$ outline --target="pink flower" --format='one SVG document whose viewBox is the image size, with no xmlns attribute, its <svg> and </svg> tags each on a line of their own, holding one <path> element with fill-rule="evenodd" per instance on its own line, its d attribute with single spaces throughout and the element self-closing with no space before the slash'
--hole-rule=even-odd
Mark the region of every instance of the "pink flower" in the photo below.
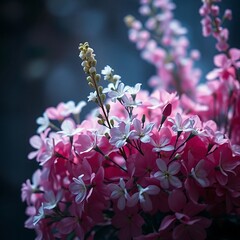
<svg viewBox="0 0 240 240">
<path fill-rule="evenodd" d="M 187 198 L 181 190 L 175 189 L 169 196 L 169 208 L 173 211 L 174 215 L 169 215 L 164 218 L 161 224 L 160 228 L 160 232 L 165 230 L 171 227 L 173 227 L 173 223 L 177 221 L 180 224 L 173 228 L 172 238 L 177 240 L 186 239 L 193 239 L 202 240 L 206 239 L 206 233 L 205 228 L 210 227 L 211 221 L 205 217 L 195 216 L 196 215 L 204 210 L 205 206 L 198 204 L 194 204 L 191 202 L 187 202 Z"/>
<path fill-rule="evenodd" d="M 73 101 L 69 101 L 66 103 L 59 103 L 57 107 L 51 107 L 47 108 L 46 113 L 49 119 L 53 120 L 57 120 L 61 121 L 62 120 L 66 117 L 67 117 L 71 114 L 72 114 L 76 115 L 80 113 L 82 109 L 86 104 L 86 102 L 84 101 L 80 101 L 76 106 L 75 103 Z"/>
<path fill-rule="evenodd" d="M 28 154 L 28 158 L 31 159 L 37 157 L 37 159 L 39 159 L 41 155 L 42 155 L 46 148 L 46 139 L 48 134 L 50 130 L 51 129 L 48 129 L 41 133 L 40 132 L 40 137 L 39 135 L 35 135 L 31 137 L 29 141 L 31 146 L 37 150 Z"/>
<path fill-rule="evenodd" d="M 93 50 L 87 42 L 79 46 L 83 69 L 87 76 L 87 80 L 93 92 L 87 98 L 98 106 L 80 123 L 78 115 L 86 104 L 83 100 L 76 104 L 72 101 L 61 103 L 54 107 L 47 108 L 42 117 L 38 118 L 38 134 L 30 138 L 30 143 L 34 149 L 27 157 L 37 161 L 40 169 L 33 174 L 32 179 L 22 184 L 22 200 L 27 203 L 26 213 L 28 217 L 24 227 L 36 230 L 37 239 L 91 239 L 110 238 L 148 240 L 158 239 L 191 240 L 203 240 L 207 238 L 206 228 L 210 226 L 211 221 L 206 216 L 214 218 L 215 214 L 235 218 L 240 212 L 240 86 L 238 73 L 240 66 L 240 49 L 228 47 L 229 30 L 223 26 L 225 20 L 231 18 L 231 12 L 226 10 L 222 17 L 218 3 L 222 0 L 204 0 L 200 12 L 202 19 L 203 34 L 213 36 L 217 42 L 216 46 L 219 51 L 225 51 L 213 57 L 216 68 L 206 76 L 211 80 L 198 86 L 201 72 L 195 66 L 195 61 L 200 57 L 197 51 L 189 49 L 190 43 L 186 36 L 186 30 L 175 18 L 172 10 L 176 7 L 171 0 L 141 0 L 140 13 L 148 17 L 145 25 L 131 16 L 126 18 L 126 22 L 130 29 L 130 38 L 141 51 L 141 56 L 155 67 L 156 72 L 152 78 L 153 93 L 141 90 L 141 82 L 132 87 L 125 85 L 108 65 L 102 71 L 105 80 L 109 82 L 108 87 L 104 88 L 97 70 L 97 61 Z"/>
<path fill-rule="evenodd" d="M 219 68 L 216 68 L 209 73 L 208 74 L 206 77 L 210 80 L 217 79 L 215 78 L 219 77 L 222 79 L 226 80 L 230 77 L 229 76 L 235 77 L 235 73 L 232 67 L 233 66 L 240 67 L 239 59 L 240 58 L 238 49 L 231 49 L 230 48 L 229 53 L 230 58 L 229 58 L 224 54 L 219 54 L 214 57 L 214 64 Z"/>
<path fill-rule="evenodd" d="M 154 174 L 154 178 L 158 179 L 160 182 L 161 187 L 165 188 L 163 189 L 167 189 L 171 186 L 170 185 L 175 187 L 178 188 L 182 187 L 182 183 L 179 179 L 179 178 L 175 176 L 180 170 L 181 166 L 178 162 L 171 162 L 167 167 L 167 164 L 161 159 L 157 159 L 156 162 L 158 167 L 160 171 L 159 171 Z"/>
<path fill-rule="evenodd" d="M 82 134 L 78 135 L 76 140 L 74 141 L 74 145 L 76 152 L 80 154 L 89 152 L 94 149 L 97 145 L 97 137 L 96 133 L 92 132 L 87 132 L 87 134 Z"/>
<path fill-rule="evenodd" d="M 113 226 L 114 226 L 119 229 L 118 235 L 119 239 L 131 239 L 134 237 L 136 237 L 142 234 L 142 230 L 141 228 L 144 223 L 144 221 L 142 217 L 140 215 L 137 210 L 137 208 L 126 208 L 125 210 L 118 212 L 113 216 L 112 222 Z"/>
<path fill-rule="evenodd" d="M 174 146 L 170 145 L 171 143 L 172 135 L 169 129 L 167 128 L 162 128 L 160 132 L 160 134 L 156 134 L 151 138 L 151 142 L 150 142 L 153 146 L 153 152 L 170 151 L 174 150 Z"/>
<path fill-rule="evenodd" d="M 35 171 L 32 177 L 32 185 L 29 179 L 24 184 L 23 182 L 21 191 L 22 193 L 21 195 L 22 201 L 26 201 L 29 206 L 31 202 L 31 198 L 33 193 L 38 191 L 40 189 L 38 188 L 40 184 L 41 170 L 39 169 Z"/>
</svg>

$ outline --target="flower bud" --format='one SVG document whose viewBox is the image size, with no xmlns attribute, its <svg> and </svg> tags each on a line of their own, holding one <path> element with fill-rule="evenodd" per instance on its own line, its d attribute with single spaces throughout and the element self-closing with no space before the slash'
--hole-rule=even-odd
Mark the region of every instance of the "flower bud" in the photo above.
<svg viewBox="0 0 240 240">
<path fill-rule="evenodd" d="M 172 104 L 170 103 L 166 105 L 163 111 L 163 116 L 167 117 L 171 115 L 172 109 Z"/>
</svg>

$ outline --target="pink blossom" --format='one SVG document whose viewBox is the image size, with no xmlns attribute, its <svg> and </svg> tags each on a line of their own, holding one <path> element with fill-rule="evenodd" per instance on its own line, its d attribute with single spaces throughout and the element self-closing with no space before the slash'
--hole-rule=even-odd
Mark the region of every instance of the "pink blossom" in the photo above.
<svg viewBox="0 0 240 240">
<path fill-rule="evenodd" d="M 208 218 L 202 217 L 194 216 L 203 210 L 206 206 L 200 204 L 196 205 L 191 202 L 187 202 L 186 196 L 184 194 L 181 190 L 174 190 L 169 197 L 169 205 L 171 209 L 175 214 L 166 216 L 163 220 L 160 227 L 160 232 L 170 227 L 172 227 L 174 222 L 178 221 L 180 224 L 175 227 L 172 234 L 173 239 L 197 239 L 202 240 L 206 238 L 206 233 L 205 228 L 210 227 L 211 222 Z"/>
<path fill-rule="evenodd" d="M 72 111 L 74 112 L 75 107 L 73 102 L 71 101 L 67 103 L 64 103 L 62 102 L 58 104 L 56 108 L 55 107 L 51 107 L 47 108 L 46 113 L 49 119 L 54 120 L 60 120 L 60 121 L 64 119 L 65 117 L 69 116 L 72 112 Z M 76 108 L 81 108 L 77 110 L 79 110 L 83 107 L 84 103 L 83 102 Z"/>
<path fill-rule="evenodd" d="M 143 219 L 137 211 L 137 209 L 136 208 L 132 208 L 130 209 L 128 208 L 123 211 L 119 212 L 114 216 L 112 220 L 112 224 L 117 228 L 119 229 L 119 231 L 118 235 L 119 239 L 130 239 L 137 236 L 141 235 L 141 228 L 144 223 L 144 221 Z"/>
<path fill-rule="evenodd" d="M 103 87 L 98 69 L 94 51 L 88 43 L 80 44 L 79 49 L 83 68 L 92 91 L 88 97 L 88 101 L 93 101 L 97 106 L 81 123 L 78 115 L 86 104 L 83 100 L 76 105 L 72 100 L 46 109 L 41 117 L 37 119 L 38 134 L 30 138 L 30 145 L 35 149 L 27 156 L 39 163 L 39 168 L 32 177 L 22 184 L 22 200 L 27 203 L 25 227 L 35 230 L 38 239 L 91 239 L 110 238 L 148 240 L 158 239 L 191 240 L 202 240 L 208 238 L 206 228 L 220 216 L 236 220 L 240 212 L 240 88 L 238 72 L 240 67 L 240 50 L 228 46 L 229 31 L 224 25 L 224 21 L 233 17 L 228 9 L 222 17 L 219 5 L 220 0 L 204 0 L 200 11 L 203 35 L 215 37 L 217 50 L 222 51 L 214 56 L 215 68 L 206 76 L 210 81 L 198 83 L 201 75 L 201 70 L 195 67 L 195 61 L 199 59 L 199 52 L 190 49 L 190 42 L 186 35 L 187 31 L 174 16 L 174 5 L 171 0 L 141 0 L 140 13 L 148 19 L 143 23 L 128 15 L 126 22 L 129 27 L 129 37 L 141 51 L 141 57 L 154 66 L 155 72 L 151 78 L 152 92 L 141 90 L 141 82 L 132 87 L 125 85 L 119 75 L 115 75 L 113 69 L 107 65 L 101 72 L 108 83 L 107 88 Z"/>
<path fill-rule="evenodd" d="M 80 154 L 84 153 L 89 152 L 94 149 L 97 145 L 97 137 L 96 133 L 92 132 L 87 132 L 87 134 L 82 134 L 78 135 L 74 142 L 74 146 L 77 153 Z"/>
<path fill-rule="evenodd" d="M 45 144 L 47 136 L 50 130 L 51 129 L 48 129 L 41 133 L 40 132 L 40 137 L 39 135 L 35 135 L 31 137 L 29 141 L 31 146 L 36 149 L 38 150 L 33 152 L 32 152 L 28 154 L 28 158 L 31 159 L 37 157 L 37 159 L 39 159 L 41 155 L 42 155 L 46 148 L 46 144 Z"/>
<path fill-rule="evenodd" d="M 39 169 L 37 169 L 34 173 L 32 177 L 32 185 L 29 179 L 24 183 L 22 185 L 22 190 L 21 188 L 22 193 L 21 195 L 22 201 L 26 201 L 29 206 L 31 202 L 31 198 L 33 193 L 38 191 L 39 189 L 40 184 L 41 170 Z"/>
<path fill-rule="evenodd" d="M 160 132 L 161 133 L 163 134 L 159 135 L 156 134 L 151 137 L 151 143 L 153 146 L 153 151 L 155 152 L 168 151 L 172 151 L 174 148 L 175 147 L 171 145 L 171 140 L 172 136 L 170 130 L 167 128 L 162 128 Z"/>
</svg>

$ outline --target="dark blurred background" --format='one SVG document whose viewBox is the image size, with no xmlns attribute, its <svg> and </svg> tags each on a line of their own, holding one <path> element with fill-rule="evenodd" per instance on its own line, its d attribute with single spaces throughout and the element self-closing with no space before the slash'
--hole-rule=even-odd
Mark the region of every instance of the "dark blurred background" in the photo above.
<svg viewBox="0 0 240 240">
<path fill-rule="evenodd" d="M 27 154 L 32 150 L 28 142 L 30 137 L 35 134 L 37 126 L 35 122 L 36 118 L 42 115 L 46 107 L 55 106 L 60 102 L 86 100 L 89 91 L 81 66 L 81 62 L 78 56 L 78 46 L 80 42 L 88 41 L 95 50 L 97 57 L 99 70 L 108 64 L 120 75 L 127 84 L 143 83 L 143 87 L 147 89 L 147 79 L 154 74 L 154 68 L 140 58 L 139 53 L 133 44 L 128 41 L 127 30 L 123 22 L 124 15 L 131 14 L 138 17 L 138 0 L 2 0 L 0 4 L 0 48 L 1 112 L 0 123 L 2 135 L 1 139 L 0 202 L 0 213 L 1 239 L 34 239 L 35 235 L 34 231 L 24 229 L 24 222 L 27 218 L 24 213 L 26 205 L 21 202 L 20 193 L 21 185 L 27 178 L 31 179 L 33 171 L 38 167 L 36 163 L 27 159 Z M 202 1 L 184 0 L 176 0 L 177 8 L 175 14 L 189 30 L 189 36 L 192 48 L 200 49 L 202 53 L 202 58 L 198 65 L 206 74 L 213 66 L 211 57 L 214 53 L 214 41 L 201 38 L 200 18 L 197 11 Z M 232 0 L 225 1 L 225 5 L 233 8 L 234 24 L 231 24 L 231 42 L 233 46 L 240 47 L 240 1 Z M 87 113 L 85 108 L 83 114 Z"/>
</svg>

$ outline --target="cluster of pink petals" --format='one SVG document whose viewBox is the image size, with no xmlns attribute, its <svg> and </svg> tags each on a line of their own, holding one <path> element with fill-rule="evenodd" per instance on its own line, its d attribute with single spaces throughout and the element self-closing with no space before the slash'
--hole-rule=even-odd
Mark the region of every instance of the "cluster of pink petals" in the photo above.
<svg viewBox="0 0 240 240">
<path fill-rule="evenodd" d="M 140 13 L 150 17 L 151 6 L 162 11 L 160 15 L 152 16 L 148 21 L 148 31 L 157 22 L 165 26 L 161 33 L 163 46 L 170 46 L 173 50 L 171 55 L 152 41 L 150 31 L 144 32 L 140 23 L 136 19 L 132 24 L 131 39 L 137 42 L 143 53 L 157 68 L 162 83 L 177 88 L 174 84 L 172 62 L 178 70 L 177 75 L 182 78 L 179 82 L 184 90 L 179 95 L 174 91 L 169 92 L 156 84 L 153 92 L 140 90 L 141 83 L 132 88 L 124 85 L 120 80 L 103 90 L 111 98 L 106 102 L 110 105 L 108 117 L 112 125 L 106 126 L 97 123 L 101 108 L 93 110 L 83 121 L 79 121 L 79 115 L 86 102 L 81 102 L 76 105 L 71 101 L 67 103 L 61 103 L 56 107 L 48 108 L 38 120 L 38 134 L 30 138 L 30 143 L 35 150 L 28 155 L 28 159 L 35 159 L 41 167 L 22 186 L 22 199 L 27 205 L 26 213 L 28 217 L 24 227 L 35 230 L 37 235 L 36 239 L 101 239 L 101 234 L 107 239 L 127 239 L 200 240 L 207 239 L 207 230 L 216 216 L 240 216 L 240 90 L 238 73 L 240 65 L 240 49 L 232 48 L 226 52 L 216 55 L 214 61 L 216 67 L 207 76 L 208 80 L 204 85 L 196 86 L 193 64 L 186 52 L 187 43 L 184 38 L 178 37 L 185 33 L 178 22 L 173 21 L 172 9 L 176 6 L 169 0 L 142 0 Z M 207 17 L 210 11 L 205 1 L 200 13 Z M 211 14 L 218 17 L 218 9 L 211 5 Z M 109 65 L 104 71 L 105 77 L 111 69 Z M 190 75 L 195 83 L 190 85 Z M 166 61 L 171 56 L 171 61 Z"/>
<path fill-rule="evenodd" d="M 206 230 L 216 212 L 224 214 L 238 214 L 240 210 L 240 191 L 238 182 L 240 181 L 240 153 L 233 153 L 230 139 L 216 133 L 215 124 L 201 121 L 198 117 L 184 113 L 178 104 L 177 98 L 167 94 L 162 90 L 156 89 L 151 95 L 141 91 L 136 96 L 143 104 L 134 109 L 134 116 L 130 121 L 127 112 L 123 105 L 118 105 L 118 118 L 123 119 L 110 130 L 106 128 L 104 136 L 100 125 L 95 125 L 96 118 L 94 114 L 90 115 L 80 124 L 75 123 L 75 132 L 69 136 L 49 128 L 40 135 L 37 153 L 31 154 L 30 158 L 35 157 L 42 167 L 34 173 L 32 183 L 29 179 L 22 185 L 22 200 L 28 203 L 27 213 L 29 217 L 25 224 L 26 227 L 35 229 L 38 235 L 38 239 L 59 238 L 64 239 L 71 235 L 79 239 L 97 234 L 97 229 L 103 226 L 111 226 L 112 234 L 117 234 L 120 239 L 146 239 L 154 233 L 148 232 L 143 234 L 143 230 L 148 223 L 144 221 L 147 215 L 154 219 L 161 213 L 164 217 L 155 227 L 159 230 L 153 234 L 164 239 L 190 239 L 205 239 Z M 167 104 L 173 106 L 162 124 L 163 112 Z M 154 109 L 152 99 L 157 100 L 155 96 L 160 96 Z M 116 108 L 112 107 L 111 117 L 115 117 Z M 145 114 L 145 123 L 139 117 Z M 207 211 L 210 218 L 202 217 Z M 70 119 L 68 115 L 63 122 Z M 110 102 L 113 106 L 118 103 Z M 195 231 L 200 232 L 197 237 Z M 163 104 L 160 106 L 160 98 Z"/>
<path fill-rule="evenodd" d="M 229 36 L 229 32 L 227 28 L 222 28 L 222 24 L 224 20 L 231 20 L 232 18 L 232 14 L 231 10 L 227 9 L 221 19 L 220 14 L 220 9 L 217 3 L 222 1 L 215 0 L 211 0 L 211 1 L 207 0 L 203 0 L 203 4 L 200 9 L 199 12 L 200 14 L 203 18 L 201 22 L 202 26 L 202 30 L 203 36 L 208 37 L 206 36 L 212 35 L 217 41 L 216 47 L 218 51 L 225 51 L 229 48 L 229 44 L 227 43 Z"/>
<path fill-rule="evenodd" d="M 189 54 L 189 42 L 186 36 L 187 31 L 174 17 L 173 11 L 175 7 L 171 0 L 152 0 L 150 1 L 141 1 L 141 6 L 139 10 L 141 14 L 147 17 L 146 23 L 144 25 L 136 19 L 131 17 L 126 17 L 126 22 L 129 27 L 129 40 L 137 44 L 137 48 L 141 50 L 142 57 L 156 67 L 156 75 L 152 76 L 150 80 L 150 85 L 153 87 L 162 87 L 167 90 L 172 91 L 176 89 L 180 95 L 184 93 L 190 96 L 194 95 L 197 83 L 198 83 L 202 72 L 194 66 L 195 61 L 199 58 L 199 52 L 196 50 L 192 50 Z"/>
</svg>

